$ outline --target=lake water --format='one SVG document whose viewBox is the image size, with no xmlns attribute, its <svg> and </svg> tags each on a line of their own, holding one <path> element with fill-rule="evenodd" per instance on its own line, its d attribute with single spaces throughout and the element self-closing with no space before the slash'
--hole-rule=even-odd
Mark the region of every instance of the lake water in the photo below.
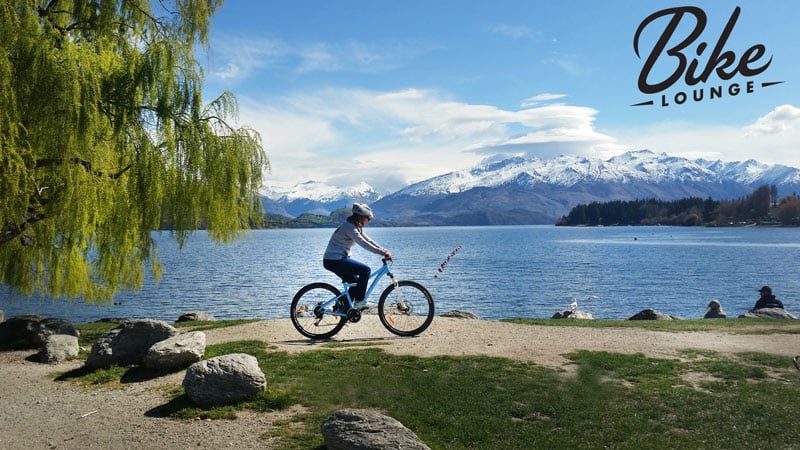
<svg viewBox="0 0 800 450">
<path fill-rule="evenodd" d="M 757 289 L 767 283 L 790 312 L 800 313 L 800 228 L 704 228 L 636 227 L 574 228 L 547 226 L 494 227 L 367 228 L 366 233 L 392 251 L 395 258 L 393 269 L 400 279 L 415 279 L 429 288 L 436 303 L 437 315 L 452 310 L 470 311 L 487 320 L 514 317 L 548 318 L 577 301 L 578 309 L 589 312 L 597 319 L 625 319 L 647 307 L 686 318 L 701 318 L 710 299 L 719 299 L 730 318 L 750 309 L 758 297 Z M 174 322 L 182 312 L 197 310 L 209 312 L 218 319 L 287 317 L 290 300 L 300 287 L 314 281 L 326 281 L 338 286 L 338 278 L 323 269 L 320 260 L 332 229 L 303 230 L 258 230 L 231 245 L 216 245 L 198 231 L 181 251 L 167 234 L 158 235 L 159 252 L 166 270 L 157 286 L 149 278 L 141 292 L 120 294 L 110 306 L 95 306 L 76 301 L 37 300 L 0 293 L 0 308 L 7 318 L 27 312 L 84 323 L 107 317 L 151 318 Z M 354 256 L 376 267 L 380 262 L 378 257 L 356 248 Z M 377 301 L 382 287 L 373 294 L 372 301 Z"/>
</svg>

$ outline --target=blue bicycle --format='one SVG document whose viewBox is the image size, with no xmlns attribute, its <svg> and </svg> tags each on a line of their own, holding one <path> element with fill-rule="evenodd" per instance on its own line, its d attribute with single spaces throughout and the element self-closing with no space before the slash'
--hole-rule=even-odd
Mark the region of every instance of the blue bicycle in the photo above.
<svg viewBox="0 0 800 450">
<path fill-rule="evenodd" d="M 305 286 L 298 291 L 291 302 L 290 315 L 293 325 L 303 335 L 312 339 L 327 339 L 339 332 L 348 322 L 356 323 L 361 319 L 362 311 L 353 307 L 353 301 L 348 290 L 357 284 L 344 282 L 342 291 L 327 283 L 317 282 Z M 377 305 L 377 313 L 384 327 L 394 334 L 401 336 L 414 336 L 424 331 L 432 322 L 434 315 L 434 303 L 431 295 L 427 289 L 419 283 L 408 280 L 397 281 L 390 269 L 390 261 L 382 259 L 383 265 L 369 276 L 372 281 L 367 290 L 365 299 L 369 297 L 383 276 L 388 275 L 392 283 L 383 290 Z"/>
</svg>

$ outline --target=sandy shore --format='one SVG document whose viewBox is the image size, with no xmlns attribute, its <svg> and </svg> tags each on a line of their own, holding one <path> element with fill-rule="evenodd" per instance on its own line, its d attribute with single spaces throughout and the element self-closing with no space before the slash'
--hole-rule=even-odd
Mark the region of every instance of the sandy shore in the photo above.
<svg viewBox="0 0 800 450">
<path fill-rule="evenodd" d="M 74 361 L 52 366 L 26 360 L 34 352 L 0 352 L 0 449 L 98 449 L 211 448 L 229 447 L 246 448 L 270 448 L 270 443 L 259 438 L 290 411 L 271 414 L 244 412 L 234 421 L 181 421 L 158 417 L 157 409 L 169 401 L 167 390 L 181 383 L 183 372 L 142 382 L 128 383 L 122 389 L 84 388 L 75 383 L 54 381 L 53 374 L 79 368 L 83 363 Z M 594 328 L 527 326 L 494 321 L 455 319 L 437 317 L 426 332 L 416 338 L 400 338 L 386 331 L 375 316 L 366 316 L 359 323 L 347 325 L 335 338 L 337 342 L 358 344 L 359 348 L 371 344 L 388 352 L 421 356 L 444 355 L 484 355 L 524 360 L 558 370 L 571 371 L 564 354 L 579 350 L 639 353 L 658 358 L 676 358 L 681 349 L 701 349 L 724 353 L 754 351 L 771 353 L 791 357 L 800 354 L 800 334 L 744 335 L 715 332 L 657 332 L 631 328 Z M 273 319 L 238 326 L 206 331 L 208 344 L 247 339 L 263 340 L 280 350 L 294 353 L 321 348 L 320 344 L 309 341 L 296 332 L 288 319 Z"/>
</svg>

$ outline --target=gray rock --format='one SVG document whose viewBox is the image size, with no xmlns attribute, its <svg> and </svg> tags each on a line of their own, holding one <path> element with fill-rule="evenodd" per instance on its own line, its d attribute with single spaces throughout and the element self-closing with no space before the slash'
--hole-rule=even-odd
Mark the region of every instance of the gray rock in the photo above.
<svg viewBox="0 0 800 450">
<path fill-rule="evenodd" d="M 629 320 L 681 320 L 681 318 L 676 316 L 668 315 L 652 309 L 645 309 L 627 319 Z"/>
<path fill-rule="evenodd" d="M 203 359 L 206 345 L 206 334 L 200 331 L 195 331 L 177 335 L 156 343 L 149 348 L 142 362 L 143 366 L 149 369 L 158 370 L 172 370 L 186 367 Z"/>
<path fill-rule="evenodd" d="M 65 319 L 55 318 L 47 318 L 34 314 L 27 314 L 13 317 L 4 322 L 0 323 L 0 342 L 16 342 L 21 340 L 36 348 L 43 348 L 49 335 L 58 334 L 70 335 L 78 337 L 80 334 L 73 324 Z"/>
<path fill-rule="evenodd" d="M 564 311 L 556 312 L 550 319 L 574 319 L 591 320 L 595 320 L 591 313 L 583 311 L 573 310 L 562 310 Z"/>
<path fill-rule="evenodd" d="M 372 410 L 358 409 L 343 409 L 335 412 L 323 422 L 321 429 L 327 450 L 369 450 L 392 449 L 415 450 L 431 450 L 428 446 L 418 438 L 416 434 L 395 419 Z"/>
<path fill-rule="evenodd" d="M 452 310 L 443 314 L 442 313 L 442 317 L 446 317 L 464 319 L 481 319 L 476 314 L 469 312 L 462 311 L 456 310 Z"/>
<path fill-rule="evenodd" d="M 55 318 L 45 318 L 39 322 L 38 329 L 35 334 L 33 344 L 38 347 L 44 347 L 49 336 L 54 335 L 67 335 L 79 337 L 80 333 L 71 322 L 65 319 Z"/>
<path fill-rule="evenodd" d="M 27 314 L 12 317 L 0 324 L 0 343 L 13 343 L 21 340 L 32 345 L 40 328 L 40 324 L 44 317 L 34 314 Z"/>
<path fill-rule="evenodd" d="M 188 368 L 182 384 L 187 395 L 193 402 L 202 407 L 207 408 L 229 404 L 248 399 L 266 389 L 266 378 L 258 365 L 258 361 L 254 356 L 247 354 L 228 354 L 195 363 Z"/>
<path fill-rule="evenodd" d="M 796 319 L 798 318 L 784 309 L 780 308 L 760 308 L 758 309 L 754 309 L 740 315 L 739 318 L 761 318 L 784 319 Z"/>
<path fill-rule="evenodd" d="M 192 311 L 188 312 L 183 312 L 175 322 L 198 321 L 216 321 L 215 317 L 209 313 L 200 311 Z"/>
<path fill-rule="evenodd" d="M 79 346 L 78 337 L 72 335 L 52 334 L 47 337 L 43 350 L 39 354 L 40 361 L 46 363 L 53 364 L 62 362 L 72 357 L 78 356 L 79 350 Z"/>
<path fill-rule="evenodd" d="M 178 334 L 178 330 L 165 322 L 151 319 L 142 319 L 122 323 L 97 339 L 85 364 L 89 368 L 98 368 L 107 367 L 113 364 L 124 366 L 141 364 L 144 357 L 151 346 L 156 343 L 162 341 Z"/>
</svg>

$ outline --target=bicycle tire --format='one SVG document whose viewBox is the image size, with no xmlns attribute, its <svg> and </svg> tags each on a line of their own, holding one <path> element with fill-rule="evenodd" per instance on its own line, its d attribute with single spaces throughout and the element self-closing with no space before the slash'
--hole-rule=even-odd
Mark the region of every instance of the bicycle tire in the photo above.
<svg viewBox="0 0 800 450">
<path fill-rule="evenodd" d="M 294 326 L 300 334 L 312 339 L 327 339 L 333 336 L 343 328 L 347 321 L 347 317 L 328 314 L 320 314 L 314 310 L 324 302 L 340 294 L 339 290 L 327 283 L 313 283 L 303 287 L 295 294 L 290 307 L 290 316 Z"/>
<path fill-rule="evenodd" d="M 394 284 L 390 285 L 383 291 L 378 304 L 378 316 L 386 329 L 399 336 L 415 336 L 426 330 L 432 322 L 434 315 L 434 303 L 430 293 L 424 286 L 414 281 L 404 280 L 397 283 L 397 292 Z M 400 297 L 395 301 L 396 297 L 389 298 L 393 292 Z"/>
</svg>

